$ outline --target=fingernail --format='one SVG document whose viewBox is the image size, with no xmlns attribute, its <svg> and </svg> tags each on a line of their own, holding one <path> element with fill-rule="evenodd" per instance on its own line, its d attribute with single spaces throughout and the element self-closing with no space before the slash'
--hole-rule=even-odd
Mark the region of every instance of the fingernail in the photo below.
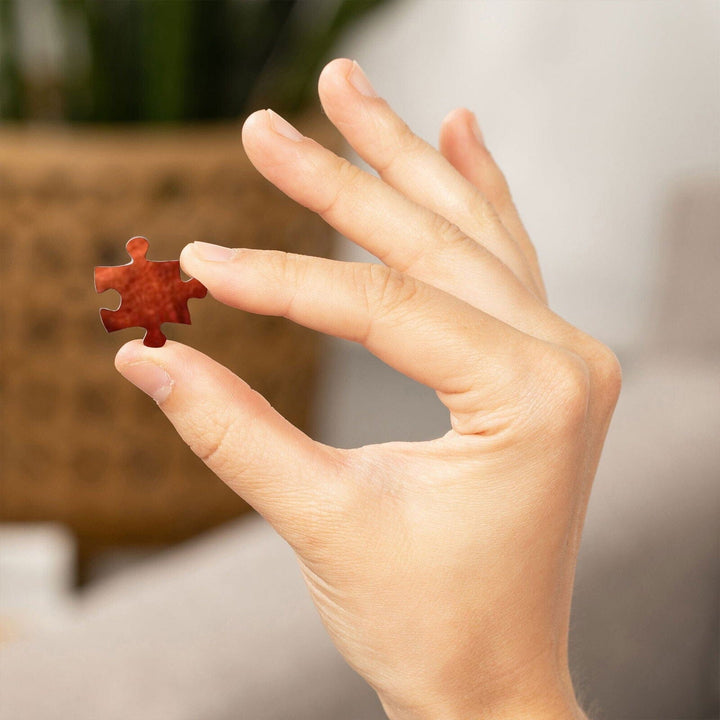
<svg viewBox="0 0 720 720">
<path fill-rule="evenodd" d="M 172 390 L 173 382 L 169 375 L 162 367 L 150 362 L 139 362 L 122 365 L 118 368 L 123 376 L 141 390 L 154 399 L 157 404 L 160 404 L 166 400 Z"/>
<path fill-rule="evenodd" d="M 367 97 L 378 97 L 378 95 L 360 66 L 356 61 L 353 61 L 351 70 L 348 76 L 348 80 L 355 88 L 358 92 Z"/>
<path fill-rule="evenodd" d="M 483 135 L 476 118 L 475 114 L 470 114 L 472 115 L 471 124 L 471 128 L 474 135 L 477 140 L 481 145 L 485 145 Z"/>
<path fill-rule="evenodd" d="M 297 142 L 303 140 L 304 136 L 294 127 L 282 117 L 269 108 L 267 111 L 269 118 L 271 128 L 277 133 L 289 139 Z"/>
<path fill-rule="evenodd" d="M 200 241 L 196 241 L 192 243 L 193 250 L 198 257 L 203 260 L 215 262 L 224 262 L 232 259 L 235 253 L 234 249 Z"/>
</svg>

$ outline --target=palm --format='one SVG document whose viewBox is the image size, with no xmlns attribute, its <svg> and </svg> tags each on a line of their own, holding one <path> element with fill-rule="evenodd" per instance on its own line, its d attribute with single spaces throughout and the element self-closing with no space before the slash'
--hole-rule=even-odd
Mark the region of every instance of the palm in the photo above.
<svg viewBox="0 0 720 720">
<path fill-rule="evenodd" d="M 452 432 L 436 441 L 368 446 L 352 452 L 354 462 L 348 469 L 350 484 L 359 488 L 353 511 L 338 518 L 329 535 L 299 548 L 298 556 L 305 580 L 329 633 L 350 664 L 382 693 L 384 677 L 405 677 L 408 685 L 417 682 L 417 668 L 407 663 L 407 656 L 435 657 L 439 664 L 452 663 L 453 655 L 472 645 L 474 658 L 484 658 L 500 637 L 517 649 L 496 672 L 503 679 L 514 667 L 523 672 L 556 650 L 558 606 L 570 603 L 569 592 L 552 604 L 535 602 L 552 594 L 574 567 L 574 551 L 558 554 L 558 550 L 575 542 L 577 518 L 573 516 L 582 482 L 557 484 L 557 477 L 568 478 L 566 470 L 555 463 L 552 473 L 537 474 L 548 449 L 536 442 L 527 448 L 460 436 Z M 573 457 L 564 458 L 570 473 L 578 474 Z M 428 668 L 427 693 L 433 690 L 433 666 Z M 535 628 L 536 636 L 528 644 L 527 627 Z M 458 605 L 468 611 L 458 624 Z M 514 628 L 516 638 L 508 639 L 508 627 Z M 437 643 L 438 631 L 444 642 L 440 648 Z M 518 465 L 518 454 L 528 462 Z"/>
</svg>

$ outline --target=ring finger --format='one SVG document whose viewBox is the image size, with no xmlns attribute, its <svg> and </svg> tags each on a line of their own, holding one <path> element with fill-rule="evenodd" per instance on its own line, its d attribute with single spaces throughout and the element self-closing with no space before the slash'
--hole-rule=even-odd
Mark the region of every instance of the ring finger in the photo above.
<svg viewBox="0 0 720 720">
<path fill-rule="evenodd" d="M 506 264 L 532 292 L 540 297 L 540 290 L 531 264 L 523 248 L 503 224 L 494 207 L 480 190 L 457 170 L 438 150 L 412 132 L 384 99 L 378 97 L 359 65 L 346 59 L 336 59 L 325 67 L 319 79 L 318 92 L 326 114 L 362 159 L 374 168 L 385 182 L 418 204 L 431 210 L 456 225 L 467 235 L 481 244 Z"/>
</svg>

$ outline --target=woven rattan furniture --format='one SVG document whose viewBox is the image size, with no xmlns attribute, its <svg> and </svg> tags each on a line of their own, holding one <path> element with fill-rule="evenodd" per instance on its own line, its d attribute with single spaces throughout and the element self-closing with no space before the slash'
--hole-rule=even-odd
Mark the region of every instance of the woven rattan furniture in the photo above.
<svg viewBox="0 0 720 720">
<path fill-rule="evenodd" d="M 93 266 L 126 263 L 125 243 L 132 235 L 143 234 L 151 240 L 150 259 L 176 259 L 184 244 L 196 240 L 324 255 L 330 251 L 331 232 L 317 216 L 293 203 L 255 172 L 242 150 L 239 125 L 198 129 L 156 130 L 0 130 L 0 282 L 3 290 L 2 313 L 2 478 L 0 488 L 0 520 L 55 520 L 68 524 L 77 535 L 83 556 L 107 546 L 175 542 L 245 511 L 245 505 L 207 470 L 184 445 L 149 399 L 120 378 L 113 367 L 114 352 L 124 341 L 144 334 L 138 328 L 107 335 L 98 318 L 98 307 L 116 307 L 120 298 L 113 291 L 97 296 L 93 287 Z M 168 337 L 188 343 L 235 370 L 291 421 L 308 430 L 319 336 L 284 319 L 255 316 L 227 308 L 209 298 L 189 301 L 193 326 L 164 325 Z M 305 131 L 327 144 L 334 141 L 324 121 L 300 122 Z"/>
</svg>

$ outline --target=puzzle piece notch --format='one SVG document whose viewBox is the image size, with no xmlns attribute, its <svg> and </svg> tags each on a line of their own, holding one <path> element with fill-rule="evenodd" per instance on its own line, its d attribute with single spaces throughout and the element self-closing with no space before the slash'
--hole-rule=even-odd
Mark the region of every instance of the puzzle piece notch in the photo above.
<svg viewBox="0 0 720 720">
<path fill-rule="evenodd" d="M 112 288 L 121 294 L 121 305 L 115 310 L 104 308 L 100 310 L 101 321 L 108 332 L 112 332 L 130 327 L 144 327 L 146 332 L 143 342 L 148 347 L 162 347 L 167 340 L 161 329 L 162 322 L 192 324 L 187 304 L 189 298 L 204 298 L 208 289 L 196 279 L 182 281 L 179 261 L 149 261 L 146 257 L 149 246 L 147 238 L 138 236 L 130 239 L 125 247 L 132 260 L 125 265 L 94 267 L 95 291 L 101 293 Z"/>
</svg>

